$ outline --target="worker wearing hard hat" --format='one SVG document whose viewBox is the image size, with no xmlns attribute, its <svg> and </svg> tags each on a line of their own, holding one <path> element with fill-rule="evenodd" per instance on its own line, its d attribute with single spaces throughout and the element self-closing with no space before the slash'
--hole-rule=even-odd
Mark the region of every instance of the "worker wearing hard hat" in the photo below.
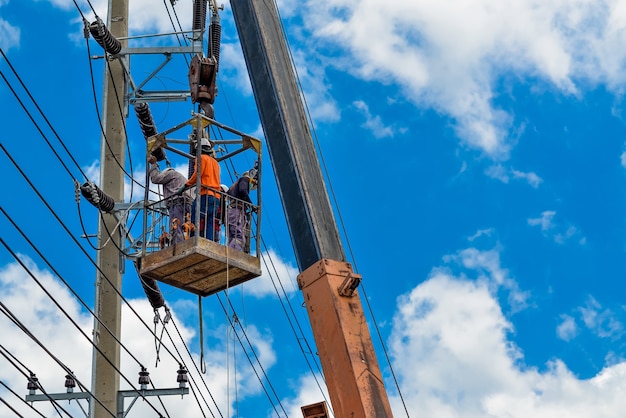
<svg viewBox="0 0 626 418">
<path fill-rule="evenodd" d="M 170 222 L 169 236 L 171 244 L 182 242 L 184 238 L 181 226 L 184 223 L 185 215 L 189 213 L 191 209 L 191 203 L 194 199 L 193 194 L 188 190 L 181 195 L 177 195 L 177 191 L 184 185 L 187 179 L 183 174 L 169 167 L 162 171 L 159 168 L 156 157 L 151 155 L 148 160 L 150 164 L 149 175 L 150 179 L 153 184 L 159 184 L 163 186 L 163 195 L 168 211 Z"/>
<path fill-rule="evenodd" d="M 252 209 L 252 202 L 249 196 L 249 191 L 254 188 L 257 182 L 257 172 L 254 168 L 243 174 L 229 189 L 228 194 L 230 197 L 230 202 L 227 209 L 227 221 L 228 247 L 243 251 L 248 247 L 246 246 L 249 235 L 249 220 L 247 212 Z"/>
<path fill-rule="evenodd" d="M 196 185 L 198 172 L 200 172 L 201 188 L 200 194 L 196 193 L 196 198 L 200 195 L 200 209 L 199 226 L 200 236 L 212 240 L 214 239 L 214 220 L 218 212 L 220 201 L 220 168 L 218 163 L 215 159 L 215 150 L 207 138 L 202 138 L 200 143 L 201 145 L 201 157 L 200 164 L 196 161 L 193 174 L 187 181 L 184 186 L 179 189 L 178 194 L 182 194 L 185 189 Z M 195 224 L 197 219 L 196 212 L 196 202 L 194 201 L 191 210 L 191 220 Z"/>
</svg>

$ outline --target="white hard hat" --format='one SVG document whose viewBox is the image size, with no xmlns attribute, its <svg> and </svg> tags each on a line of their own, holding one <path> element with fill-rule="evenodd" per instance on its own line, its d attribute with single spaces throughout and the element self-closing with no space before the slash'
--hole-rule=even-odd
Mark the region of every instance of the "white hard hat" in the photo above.
<svg viewBox="0 0 626 418">
<path fill-rule="evenodd" d="M 208 139 L 203 137 L 200 142 L 201 146 L 201 152 L 213 156 L 214 158 L 216 154 L 216 150 Z"/>
<path fill-rule="evenodd" d="M 220 187 L 223 193 L 224 191 L 224 193 L 228 192 L 229 188 L 227 185 L 223 184 L 221 184 Z"/>
</svg>

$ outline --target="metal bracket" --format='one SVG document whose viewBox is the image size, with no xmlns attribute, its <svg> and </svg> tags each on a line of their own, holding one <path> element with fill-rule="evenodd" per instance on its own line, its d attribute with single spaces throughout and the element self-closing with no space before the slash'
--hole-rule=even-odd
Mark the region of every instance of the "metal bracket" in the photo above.
<svg viewBox="0 0 626 418">
<path fill-rule="evenodd" d="M 348 272 L 347 276 L 339 287 L 338 290 L 340 296 L 349 297 L 354 296 L 354 292 L 358 287 L 361 281 L 361 277 L 357 275 L 354 275 L 350 272 Z"/>
</svg>

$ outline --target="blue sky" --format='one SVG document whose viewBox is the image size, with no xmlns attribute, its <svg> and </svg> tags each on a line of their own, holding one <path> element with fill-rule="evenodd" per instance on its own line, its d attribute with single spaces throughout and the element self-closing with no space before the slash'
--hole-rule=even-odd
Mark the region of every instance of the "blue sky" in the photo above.
<svg viewBox="0 0 626 418">
<path fill-rule="evenodd" d="M 362 276 L 368 304 L 364 304 L 395 416 L 444 417 L 620 417 L 625 407 L 624 285 L 626 149 L 624 115 L 626 1 L 576 0 L 441 1 L 411 0 L 334 0 L 323 2 L 284 0 L 279 8 L 315 127 L 351 262 Z M 90 382 L 92 349 L 84 334 L 91 335 L 93 318 L 60 278 L 92 309 L 96 271 L 88 257 L 95 253 L 83 235 L 97 233 L 97 213 L 83 198 L 77 206 L 74 182 L 99 181 L 100 131 L 97 113 L 101 108 L 103 61 L 88 58 L 102 53 L 99 45 L 82 37 L 82 18 L 73 0 L 0 1 L 0 47 L 9 60 L 1 59 L 0 165 L 5 186 L 0 201 L 0 301 L 84 382 Z M 323 399 L 315 356 L 299 345 L 304 340 L 315 350 L 308 319 L 295 283 L 298 271 L 267 151 L 263 183 L 264 276 L 246 285 L 203 300 L 206 380 L 216 402 L 204 416 L 301 416 L 300 406 Z M 229 6 L 225 2 L 216 119 L 239 130 L 264 138 Z M 153 314 L 129 262 L 123 280 L 124 308 L 123 343 L 148 368 L 156 387 L 174 387 L 177 361 L 162 349 L 157 368 L 154 340 L 128 305 L 152 328 Z M 4 315 L 0 316 L 0 380 L 23 397 L 27 380 L 7 357 L 11 353 L 36 374 L 48 392 L 62 392 L 65 372 Z M 197 298 L 164 285 L 162 291 L 195 361 L 200 353 Z M 129 1 L 131 34 L 170 33 L 169 2 Z M 144 141 L 131 108 L 127 128 L 133 176 L 142 183 L 145 177 Z M 151 107 L 158 127 L 163 131 L 187 119 L 193 107 L 189 101 Z M 187 87 L 187 67 L 174 61 L 155 82 L 173 90 Z M 187 416 L 203 416 L 192 396 L 165 400 L 167 408 Z M 2 385 L 0 397 L 25 416 L 38 416 Z M 174 9 L 184 28 L 190 25 L 191 1 L 178 0 Z M 139 365 L 124 352 L 122 370 L 135 385 Z M 30 276 L 40 279 L 78 325 L 74 326 Z M 132 69 L 137 80 L 151 72 L 155 62 L 135 60 Z M 138 402 L 130 416 L 154 416 L 153 408 Z M 90 22 L 94 16 L 88 2 L 75 2 Z M 230 331 L 226 314 L 239 316 L 242 326 Z M 12 222 L 16 222 L 53 268 L 29 245 Z M 99 16 L 106 18 L 106 1 L 91 1 Z M 18 75 L 52 126 L 47 124 L 18 80 Z M 238 345 L 244 330 L 253 347 L 258 363 L 247 344 Z M 48 404 L 34 405 L 46 416 L 56 413 Z M 16 415 L 4 403 L 0 403 L 0 417 Z M 255 375 L 261 368 L 268 374 L 263 387 Z M 54 216 L 23 176 L 25 175 L 58 217 Z M 392 364 L 388 363 L 377 336 L 379 331 Z M 25 103 L 25 112 L 11 90 Z"/>
</svg>

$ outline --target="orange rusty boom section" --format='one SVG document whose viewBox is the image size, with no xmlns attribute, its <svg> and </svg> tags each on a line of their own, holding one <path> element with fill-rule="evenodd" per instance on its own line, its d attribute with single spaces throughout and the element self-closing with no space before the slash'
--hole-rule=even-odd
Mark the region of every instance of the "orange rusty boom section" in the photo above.
<svg viewBox="0 0 626 418">
<path fill-rule="evenodd" d="M 323 259 L 311 266 L 298 276 L 298 285 L 303 293 L 335 415 L 339 417 L 375 417 L 380 418 L 393 416 L 390 407 L 368 328 L 356 288 L 360 280 L 360 276 L 353 273 L 350 263 Z"/>
</svg>

